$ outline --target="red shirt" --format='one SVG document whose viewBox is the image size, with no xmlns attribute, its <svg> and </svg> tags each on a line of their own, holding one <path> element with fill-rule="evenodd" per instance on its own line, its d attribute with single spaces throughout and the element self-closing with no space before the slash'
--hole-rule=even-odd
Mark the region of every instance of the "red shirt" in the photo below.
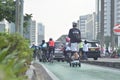
<svg viewBox="0 0 120 80">
<path fill-rule="evenodd" d="M 54 41 L 49 41 L 49 46 L 50 46 L 54 47 L 55 43 Z"/>
</svg>

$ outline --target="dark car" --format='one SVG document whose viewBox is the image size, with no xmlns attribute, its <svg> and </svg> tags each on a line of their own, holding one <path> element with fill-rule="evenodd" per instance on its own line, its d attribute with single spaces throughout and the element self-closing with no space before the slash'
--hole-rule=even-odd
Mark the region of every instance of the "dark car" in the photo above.
<svg viewBox="0 0 120 80">
<path fill-rule="evenodd" d="M 99 43 L 96 41 L 87 41 L 89 48 L 89 50 L 87 54 L 88 58 L 94 58 L 92 59 L 97 60 L 100 56 L 100 50 Z"/>
<path fill-rule="evenodd" d="M 64 51 L 64 46 L 62 42 L 56 41 L 55 44 L 55 50 L 54 57 L 53 55 L 54 60 L 60 61 L 64 61 L 65 60 Z"/>
</svg>

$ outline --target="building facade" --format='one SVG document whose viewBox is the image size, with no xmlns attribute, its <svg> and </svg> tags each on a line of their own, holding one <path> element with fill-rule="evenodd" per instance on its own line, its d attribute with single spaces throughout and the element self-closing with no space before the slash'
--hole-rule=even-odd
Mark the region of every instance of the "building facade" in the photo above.
<svg viewBox="0 0 120 80">
<path fill-rule="evenodd" d="M 9 22 L 8 21 L 4 19 L 4 20 L 0 22 L 0 32 L 9 32 Z"/>
<path fill-rule="evenodd" d="M 96 0 L 96 5 L 97 3 L 96 7 L 97 19 L 97 24 L 99 28 L 100 33 L 98 34 L 101 35 L 102 32 L 103 33 L 105 34 L 102 34 L 103 36 L 107 36 L 111 37 L 111 41 L 114 37 L 115 40 L 113 41 L 118 41 L 117 44 L 118 42 L 118 46 L 120 46 L 120 41 L 118 37 L 118 40 L 116 40 L 118 36 L 114 35 L 113 31 L 113 27 L 117 24 L 120 24 L 120 0 Z M 103 27 L 103 32 L 102 31 L 102 25 Z M 115 42 L 111 42 L 111 44 L 113 43 Z M 102 3 L 104 4 L 101 4 Z"/>
<path fill-rule="evenodd" d="M 30 32 L 30 43 L 32 44 L 36 44 L 37 46 L 37 34 L 36 36 L 37 32 L 36 21 L 34 20 L 31 21 Z"/>
<path fill-rule="evenodd" d="M 81 32 L 81 37 L 84 39 L 92 40 L 96 40 L 96 35 L 97 37 L 96 33 L 97 29 L 96 31 L 95 21 L 96 17 L 95 13 L 91 14 L 85 15 L 79 17 L 79 28 Z"/>
<path fill-rule="evenodd" d="M 37 37 L 38 41 L 37 39 L 38 44 L 41 44 L 42 40 L 45 40 L 45 26 L 41 23 L 37 23 L 37 29 L 38 27 L 37 32 L 38 39 Z"/>
</svg>

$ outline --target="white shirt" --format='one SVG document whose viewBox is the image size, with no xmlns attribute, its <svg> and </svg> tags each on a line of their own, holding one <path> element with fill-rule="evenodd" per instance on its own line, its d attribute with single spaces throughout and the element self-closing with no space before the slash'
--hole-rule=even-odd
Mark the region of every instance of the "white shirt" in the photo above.
<svg viewBox="0 0 120 80">
<path fill-rule="evenodd" d="M 72 50 L 71 49 L 69 45 L 71 43 L 67 42 L 66 45 L 66 51 Z"/>
<path fill-rule="evenodd" d="M 83 44 L 83 51 L 88 51 L 88 44 Z"/>
</svg>

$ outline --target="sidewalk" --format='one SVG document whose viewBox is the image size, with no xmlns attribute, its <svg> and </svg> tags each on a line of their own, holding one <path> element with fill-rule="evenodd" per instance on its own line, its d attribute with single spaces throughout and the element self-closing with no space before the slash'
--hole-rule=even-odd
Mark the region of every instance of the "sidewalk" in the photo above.
<svg viewBox="0 0 120 80">
<path fill-rule="evenodd" d="M 94 60 L 91 58 L 89 58 L 88 61 L 85 61 L 81 60 L 82 63 L 86 63 L 90 64 L 103 66 L 115 68 L 120 69 L 120 58 L 98 58 L 98 60 Z"/>
</svg>

